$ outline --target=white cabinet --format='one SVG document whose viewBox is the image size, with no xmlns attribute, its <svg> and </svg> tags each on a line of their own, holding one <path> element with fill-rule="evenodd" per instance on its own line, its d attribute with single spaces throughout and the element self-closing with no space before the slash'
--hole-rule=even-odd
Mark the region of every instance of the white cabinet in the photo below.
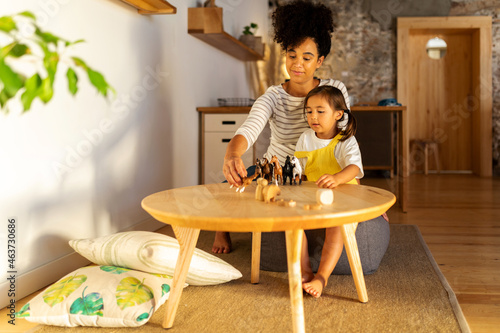
<svg viewBox="0 0 500 333">
<path fill-rule="evenodd" d="M 236 131 L 247 118 L 250 107 L 201 107 L 196 109 L 200 114 L 200 184 L 217 183 L 225 180 L 222 170 L 223 163 L 226 147 Z M 253 165 L 255 160 L 254 148 L 252 146 L 242 157 L 244 163 L 246 167 Z"/>
</svg>

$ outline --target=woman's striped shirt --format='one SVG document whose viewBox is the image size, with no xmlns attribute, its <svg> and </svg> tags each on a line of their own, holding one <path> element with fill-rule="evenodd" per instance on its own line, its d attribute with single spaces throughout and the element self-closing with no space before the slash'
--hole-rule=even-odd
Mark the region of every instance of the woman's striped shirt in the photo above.
<svg viewBox="0 0 500 333">
<path fill-rule="evenodd" d="M 264 128 L 267 122 L 269 122 L 271 131 L 270 144 L 264 155 L 269 161 L 273 155 L 277 156 L 281 164 L 285 163 L 287 154 L 292 157 L 294 153 L 296 144 L 301 134 L 309 127 L 303 112 L 303 105 L 304 97 L 295 97 L 288 94 L 280 84 L 269 87 L 266 92 L 256 100 L 251 109 L 248 117 L 235 134 L 244 136 L 248 143 L 247 149 L 253 145 Z M 348 108 L 350 108 L 347 90 L 344 84 L 340 81 L 332 79 L 321 79 L 320 85 L 330 85 L 335 87 L 342 91 Z"/>
</svg>

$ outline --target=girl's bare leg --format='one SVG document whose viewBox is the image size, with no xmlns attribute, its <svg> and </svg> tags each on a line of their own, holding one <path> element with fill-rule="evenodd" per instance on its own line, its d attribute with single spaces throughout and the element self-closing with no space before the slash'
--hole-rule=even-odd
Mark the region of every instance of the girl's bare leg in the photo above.
<svg viewBox="0 0 500 333">
<path fill-rule="evenodd" d="M 215 235 L 215 239 L 213 244 L 212 251 L 214 253 L 227 253 L 231 252 L 232 248 L 230 247 L 232 246 L 230 237 L 229 232 L 221 232 L 217 231 Z"/>
<path fill-rule="evenodd" d="M 314 278 L 314 274 L 313 274 L 310 262 L 307 240 L 305 232 L 304 232 L 302 244 L 301 261 L 301 263 L 302 283 L 309 282 Z"/>
<path fill-rule="evenodd" d="M 323 290 L 340 257 L 343 247 L 343 242 L 341 232 L 339 227 L 326 228 L 325 241 L 323 246 L 321 259 L 318 271 L 311 281 L 303 284 L 303 289 L 308 293 L 316 298 L 320 297 Z"/>
</svg>

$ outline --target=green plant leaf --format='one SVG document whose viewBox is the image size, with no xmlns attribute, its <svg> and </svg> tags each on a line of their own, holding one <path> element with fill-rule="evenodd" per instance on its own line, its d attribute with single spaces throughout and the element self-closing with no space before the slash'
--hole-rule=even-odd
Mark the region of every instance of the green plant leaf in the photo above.
<svg viewBox="0 0 500 333">
<path fill-rule="evenodd" d="M 80 58 L 76 57 L 72 57 L 72 59 L 74 62 L 76 66 L 81 67 L 85 70 L 87 71 L 88 67 L 86 63 Z"/>
<path fill-rule="evenodd" d="M 108 90 L 112 89 L 106 81 L 103 75 L 100 73 L 91 69 L 92 68 L 88 68 L 87 72 L 89 79 L 91 83 L 98 91 L 100 93 L 105 97 L 107 96 Z"/>
<path fill-rule="evenodd" d="M 17 92 L 20 89 L 24 86 L 24 79 L 20 75 L 16 73 L 5 63 L 3 59 L 0 59 L 0 82 L 3 82 L 5 92 L 9 98 L 13 97 Z"/>
<path fill-rule="evenodd" d="M 70 92 L 73 96 L 77 93 L 78 89 L 77 85 L 78 81 L 78 77 L 74 70 L 72 68 L 68 68 L 66 75 L 68 80 L 68 88 Z"/>
<path fill-rule="evenodd" d="M 0 30 L 7 32 L 17 29 L 16 23 L 15 22 L 11 16 L 3 16 L 5 17 L 0 17 Z"/>
<path fill-rule="evenodd" d="M 44 32 L 38 27 L 36 27 L 35 31 L 35 35 L 36 35 L 41 38 L 44 42 L 48 44 L 53 43 L 51 44 L 57 45 L 58 41 L 62 40 L 63 41 L 65 40 L 53 34 L 48 32 Z"/>
<path fill-rule="evenodd" d="M 28 11 L 25 11 L 20 13 L 17 15 L 24 16 L 30 18 L 34 21 L 36 21 L 36 17 L 32 12 Z"/>
<path fill-rule="evenodd" d="M 0 60 L 3 60 L 11 51 L 15 46 L 17 43 L 18 42 L 13 42 L 1 48 L 0 53 Z"/>
<path fill-rule="evenodd" d="M 45 104 L 51 100 L 53 96 L 53 85 L 51 80 L 50 77 L 45 77 L 42 81 L 41 91 L 40 92 L 39 97 Z"/>
<path fill-rule="evenodd" d="M 65 45 L 66 47 L 75 45 L 81 43 L 85 42 L 84 38 L 79 40 L 73 42 L 67 41 L 66 40 Z"/>
<path fill-rule="evenodd" d="M 63 279 L 57 282 L 45 290 L 43 297 L 44 302 L 51 307 L 63 301 L 87 280 L 87 276 L 83 275 L 76 275 L 70 276 Z"/>
<path fill-rule="evenodd" d="M 132 277 L 128 277 L 121 280 L 117 288 L 116 293 L 117 304 L 122 310 L 128 307 L 139 305 L 153 299 L 154 296 L 152 290 L 147 286 L 143 284 L 144 280 L 142 282 L 136 278 Z"/>
<path fill-rule="evenodd" d="M 130 269 L 126 268 L 119 267 L 115 266 L 102 266 L 99 268 L 103 271 L 108 272 L 114 274 L 121 274 L 130 271 Z"/>
<path fill-rule="evenodd" d="M 13 46 L 9 53 L 6 55 L 9 55 L 18 58 L 28 53 L 30 53 L 30 51 L 29 47 L 23 44 L 18 44 L 17 42 L 17 44 Z"/>
<path fill-rule="evenodd" d="M 16 318 L 22 318 L 29 317 L 30 315 L 29 310 L 30 312 L 30 304 L 28 303 L 22 307 L 20 311 L 15 313 Z"/>
<path fill-rule="evenodd" d="M 5 90 L 6 89 L 2 89 L 2 91 L 0 91 L 0 107 L 3 108 L 7 102 L 11 97 L 8 96 Z"/>
<path fill-rule="evenodd" d="M 42 90 L 41 88 L 42 86 L 42 80 L 38 73 L 26 80 L 25 86 L 26 90 L 25 91 L 21 96 L 21 100 L 23 105 L 24 111 L 24 112 L 28 111 L 31 107 L 32 101 L 41 94 Z"/>
<path fill-rule="evenodd" d="M 45 55 L 44 60 L 44 66 L 46 69 L 52 83 L 54 81 L 57 70 L 58 63 L 59 61 L 59 57 L 58 53 L 54 52 L 50 52 Z"/>
<path fill-rule="evenodd" d="M 104 309 L 103 299 L 99 293 L 95 292 L 89 294 L 85 296 L 84 293 L 87 288 L 86 286 L 82 293 L 82 297 L 75 300 L 72 304 L 70 308 L 70 314 L 80 314 L 90 316 L 103 316 L 103 307 Z"/>
<path fill-rule="evenodd" d="M 170 286 L 167 284 L 162 284 L 162 297 L 166 294 L 170 292 Z"/>
</svg>

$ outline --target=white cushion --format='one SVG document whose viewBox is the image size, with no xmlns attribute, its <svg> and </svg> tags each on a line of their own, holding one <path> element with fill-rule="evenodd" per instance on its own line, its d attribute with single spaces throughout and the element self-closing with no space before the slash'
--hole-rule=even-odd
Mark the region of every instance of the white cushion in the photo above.
<svg viewBox="0 0 500 333">
<path fill-rule="evenodd" d="M 169 236 L 153 232 L 139 231 L 129 231 L 93 239 L 72 240 L 68 243 L 77 252 L 89 260 L 99 265 L 108 265 L 125 267 L 146 272 L 173 275 L 179 251 L 179 245 L 176 239 Z M 215 285 L 242 277 L 241 273 L 228 263 L 206 252 L 196 248 L 193 255 L 186 281 L 189 285 Z"/>
<path fill-rule="evenodd" d="M 48 325 L 73 327 L 78 326 L 118 327 L 134 327 L 144 325 L 156 310 L 168 299 L 172 281 L 172 277 L 165 275 L 153 274 L 112 266 L 89 266 L 78 269 L 59 280 L 32 299 L 16 314 L 16 318 L 24 318 L 28 321 Z"/>
</svg>

